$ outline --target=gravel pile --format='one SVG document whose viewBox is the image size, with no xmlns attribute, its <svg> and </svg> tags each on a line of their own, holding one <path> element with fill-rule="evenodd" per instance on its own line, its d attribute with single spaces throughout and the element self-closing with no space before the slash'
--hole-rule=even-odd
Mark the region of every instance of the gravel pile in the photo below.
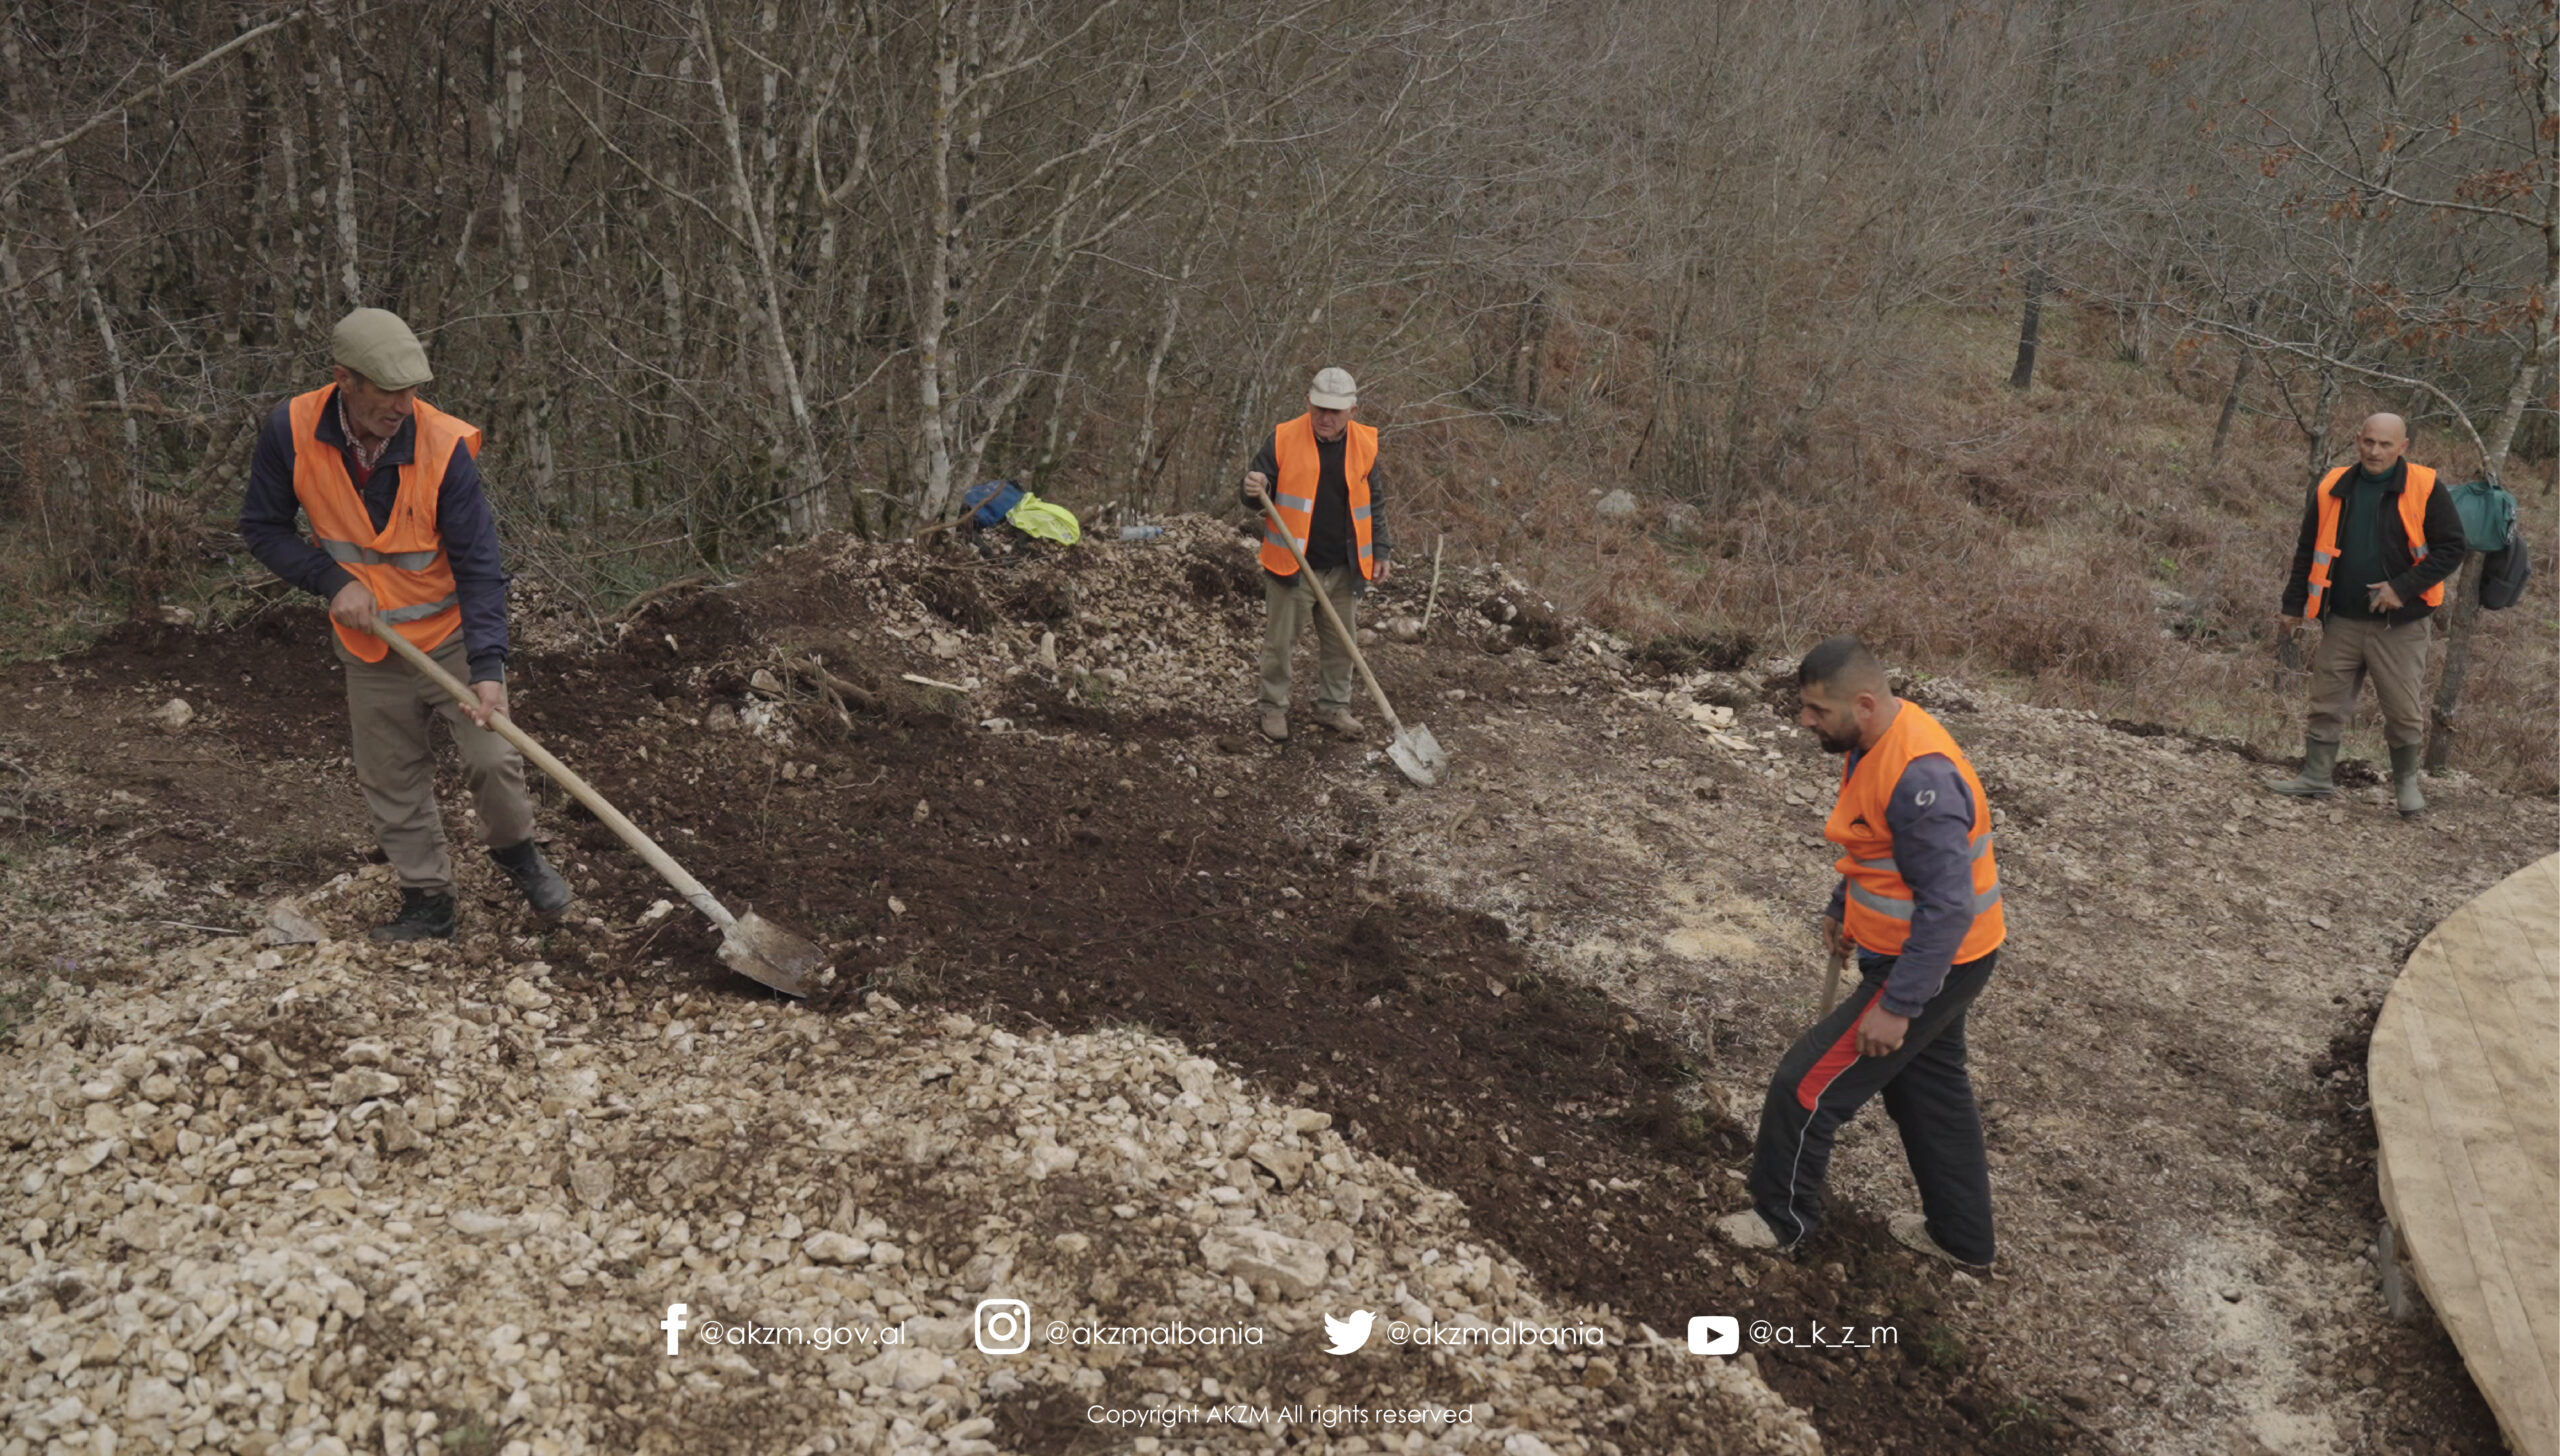
<svg viewBox="0 0 2560 1456">
<path fill-rule="evenodd" d="M 1096 1449 L 1579 1452 L 1660 1449 L 1661 1436 L 1609 1440 L 1601 1433 L 1717 1430 L 1731 1451 L 1808 1452 L 1820 1442 L 1750 1371 L 1594 1309 L 1551 1308 L 1507 1255 L 1474 1239 L 1455 1199 L 1344 1143 L 1322 1113 L 1286 1105 L 1173 1042 L 1132 1031 L 1033 1037 L 871 996 L 862 1011 L 636 994 L 526 962 L 474 971 L 444 946 L 420 954 L 338 939 L 281 948 L 228 939 L 131 965 L 110 990 L 50 987 L 15 1033 L 15 1074 L 0 1097 L 0 1224 L 14 1236 L 0 1306 L 10 1367 L 0 1451 L 438 1452 L 1050 1450 L 1081 1440 Z M 1032 1348 L 1016 1356 L 981 1353 L 972 1320 L 988 1297 L 1026 1303 Z M 1325 1354 L 1324 1318 L 1372 1310 L 1379 1335 L 1357 1355 Z M 1600 1334 L 1598 1347 L 1490 1343 L 1520 1323 Z M 1461 1349 L 1398 1348 L 1384 1333 L 1393 1321 L 1439 1326 Z M 1406 1411 L 1415 1425 L 1319 1425 L 1318 1411 Z M 735 1343 L 736 1326 L 800 1331 L 773 1345 Z M 670 1358 L 661 1321 L 680 1302 L 689 1322 Z"/>
</svg>

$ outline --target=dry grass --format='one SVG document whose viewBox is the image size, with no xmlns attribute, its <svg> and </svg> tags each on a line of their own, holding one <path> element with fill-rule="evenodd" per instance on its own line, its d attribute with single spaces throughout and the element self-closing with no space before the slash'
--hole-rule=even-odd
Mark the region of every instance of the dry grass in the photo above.
<svg viewBox="0 0 2560 1456">
<path fill-rule="evenodd" d="M 2073 355 L 2065 328 L 2030 393 L 2007 390 L 2005 357 L 1986 369 L 1995 321 L 1958 319 L 1895 340 L 1894 363 L 1835 395 L 1795 453 L 1763 459 L 1684 535 L 1605 446 L 1583 451 L 1522 431 L 1490 442 L 1455 436 L 1423 442 L 1439 483 L 1401 517 L 1440 519 L 1568 609 L 1630 637 L 1721 631 L 1750 633 L 1770 651 L 1797 652 L 1829 632 L 1855 631 L 1903 665 L 1992 678 L 2030 700 L 2239 738 L 2273 754 L 2297 748 L 2307 678 L 2277 666 L 2272 629 L 2307 480 L 2301 440 L 2288 421 L 2244 418 L 2220 467 L 2206 467 L 2220 381 Z M 2464 711 L 2468 731 L 2456 764 L 2514 790 L 2545 795 L 2560 788 L 2560 625 L 2548 576 L 2517 610 L 2483 615 Z M 2537 562 L 2560 564 L 2560 516 L 2550 491 L 2527 484 L 2520 497 Z M 1629 521 L 1599 518 L 1593 496 L 1622 484 L 1638 489 L 1644 507 Z M 2379 759 L 2383 751 L 2369 696 L 2347 752 Z M 2510 482 L 2549 478 L 2548 467 L 2516 462 Z M 2417 454 L 2461 469 L 2422 434 Z M 2351 399 L 2339 411 L 2350 421 L 2367 404 Z M 1636 427 L 1586 433 L 1634 439 Z"/>
</svg>

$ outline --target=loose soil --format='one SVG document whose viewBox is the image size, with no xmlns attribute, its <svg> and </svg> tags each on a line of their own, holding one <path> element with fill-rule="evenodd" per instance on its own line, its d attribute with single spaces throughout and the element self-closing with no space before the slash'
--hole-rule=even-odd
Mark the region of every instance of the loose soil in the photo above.
<svg viewBox="0 0 2560 1456">
<path fill-rule="evenodd" d="M 1758 1350 L 1757 1370 L 1841 1451 L 2499 1449 L 2495 1429 L 2440 1330 L 2361 1320 L 2382 1347 L 2255 1380 L 2224 1344 L 2200 1354 L 2165 1293 L 2138 1278 L 2137 1188 L 2171 1172 L 2158 1121 L 2202 1118 L 2223 1068 L 2268 1059 L 2241 1027 L 2161 1035 L 2145 935 L 2197 889 L 2154 867 L 2118 886 L 2030 869 L 2009 892 L 2016 920 L 2086 891 L 2115 975 L 2032 986 L 2050 941 L 2007 956 L 1975 1030 L 2010 1254 L 1985 1282 L 1923 1266 L 1883 1232 L 1899 1161 L 1873 1112 L 1844 1139 L 1834 1219 L 1798 1258 L 1745 1257 L 1712 1245 L 1709 1220 L 1739 1204 L 1758 1081 L 1810 1009 L 1800 949 L 1775 924 L 1819 904 L 1819 758 L 1786 738 L 1768 740 L 1787 771 L 1702 746 L 1680 721 L 1624 693 L 1665 673 L 1734 668 L 1750 645 L 1683 641 L 1628 661 L 1604 641 L 1499 628 L 1499 595 L 1419 642 L 1379 644 L 1380 671 L 1465 765 L 1450 791 L 1411 791 L 1360 745 L 1301 735 L 1276 749 L 1248 733 L 1241 659 L 1196 666 L 1215 691 L 1120 693 L 1094 661 L 1096 602 L 1152 590 L 1234 638 L 1253 631 L 1258 584 L 1204 536 L 1130 574 L 1102 551 L 1044 563 L 792 555 L 739 586 L 654 603 L 607 648 L 519 653 L 517 715 L 720 894 L 824 941 L 840 969 L 814 1009 L 847 1016 L 873 991 L 1019 1028 L 1146 1027 L 1332 1118 L 1351 1142 L 1460 1197 L 1476 1230 L 1520 1259 L 1556 1303 L 1600 1304 L 1676 1338 L 1692 1314 L 1726 1312 L 1896 1334 L 1888 1349 Z M 219 631 L 128 627 L 77 658 L 6 670 L 0 843 L 69 917 L 122 915 L 146 941 L 247 924 L 263 897 L 306 890 L 369 854 L 322 618 L 285 608 Z M 2340 999 L 2319 1060 L 2267 1116 L 2306 1133 L 2276 1170 L 2244 1129 L 2181 1124 L 2214 1167 L 2174 1183 L 2252 1189 L 2279 1254 L 2215 1284 L 2277 1280 L 2300 1248 L 2349 1271 L 2376 1218 L 2357 1035 L 2374 1001 Z M 552 794 L 544 821 L 592 919 L 540 928 L 470 864 L 464 955 L 485 962 L 532 947 L 571 981 L 752 998 L 685 914 L 645 918 L 666 890 L 587 815 Z M 2212 747 L 2047 716 L 1975 748 L 2008 836 L 2024 843 L 2117 744 L 2211 759 Z M 2438 911 L 2550 836 L 2551 805 L 2477 794 L 2436 821 L 2432 853 L 2463 857 Z M 2118 1077 L 2112 1055 L 2074 1067 L 2093 1024 L 2194 1092 L 2150 1103 L 2122 1084 L 2114 1126 L 2038 1114 L 2037 1094 Z M 1045 631 L 1069 664 L 976 682 L 966 704 L 901 676 L 958 677 L 984 637 L 1007 637 L 1017 666 Z M 2424 929 L 2405 902 L 2366 912 L 2348 896 L 2312 922 L 2341 944 Z M 0 945 L 22 971 L 60 970 L 59 925 L 21 921 Z M 172 695 L 201 715 L 176 736 L 146 718 Z M 792 665 L 814 659 L 855 693 L 830 698 Z M 2329 814 L 2318 834 L 2390 833 Z M 1746 699 L 1742 733 L 1779 723 Z M 2277 1296 L 2275 1318 L 2305 1318 L 2306 1302 Z"/>
</svg>

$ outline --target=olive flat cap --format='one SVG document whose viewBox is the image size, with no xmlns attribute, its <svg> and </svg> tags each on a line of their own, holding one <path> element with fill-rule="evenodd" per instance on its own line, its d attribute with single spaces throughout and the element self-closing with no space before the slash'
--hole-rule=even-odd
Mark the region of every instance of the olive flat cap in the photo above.
<svg viewBox="0 0 2560 1456">
<path fill-rule="evenodd" d="M 433 377 L 423 345 L 400 317 L 384 309 L 362 307 L 346 315 L 333 329 L 331 344 L 334 362 L 352 370 L 380 389 L 402 390 L 429 382 Z"/>
</svg>

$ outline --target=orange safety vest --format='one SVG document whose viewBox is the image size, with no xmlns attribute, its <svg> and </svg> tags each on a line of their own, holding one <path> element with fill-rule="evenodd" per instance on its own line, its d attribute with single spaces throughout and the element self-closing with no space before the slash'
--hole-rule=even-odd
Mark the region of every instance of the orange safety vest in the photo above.
<svg viewBox="0 0 2560 1456">
<path fill-rule="evenodd" d="M 1990 831 L 1991 810 L 1979 779 L 1957 743 L 1933 717 L 1906 700 L 1881 739 L 1845 771 L 1842 787 L 1825 829 L 1825 837 L 1843 848 L 1836 866 L 1845 879 L 1844 929 L 1859 947 L 1880 955 L 1899 955 L 1909 935 L 1916 899 L 1894 860 L 1886 809 L 1908 763 L 1932 752 L 1948 758 L 1958 769 L 1973 802 L 1972 853 L 1973 922 L 1953 958 L 1959 964 L 1976 960 L 2002 945 L 2006 923 Z"/>
<path fill-rule="evenodd" d="M 2309 587 L 2304 617 L 2318 619 L 2330 580 L 2330 568 L 2338 553 L 2337 538 L 2344 507 L 2334 489 L 2349 471 L 2343 465 L 2328 472 L 2321 481 L 2316 495 L 2318 512 L 2313 554 L 2308 577 Z M 2427 555 L 2425 511 L 2437 480 L 2436 470 L 2412 463 L 2407 465 L 2405 486 L 2399 497 L 2399 511 L 2414 560 L 2421 560 Z M 2419 600 L 2429 606 L 2441 606 L 2445 595 L 2442 581 L 2420 593 Z"/>
<path fill-rule="evenodd" d="M 1279 425 L 1275 432 L 1275 458 L 1278 477 L 1271 494 L 1278 513 L 1302 553 L 1306 547 L 1322 467 L 1311 412 Z M 1373 576 L 1371 501 L 1368 476 L 1377 454 L 1377 430 L 1354 421 L 1345 423 L 1344 473 L 1360 572 L 1365 580 Z M 1260 564 L 1278 576 L 1293 575 L 1298 568 L 1287 543 L 1265 518 Z"/>
<path fill-rule="evenodd" d="M 454 448 L 478 452 L 482 431 L 421 401 L 414 406 L 415 435 L 411 463 L 400 466 L 398 492 L 386 527 L 377 533 L 339 447 L 319 440 L 316 429 L 333 396 L 331 385 L 293 398 L 289 415 L 295 451 L 294 491 L 313 528 L 315 544 L 374 593 L 379 620 L 392 624 L 419 649 L 432 652 L 460 628 L 458 587 L 437 524 L 440 489 Z M 360 634 L 333 622 L 340 643 L 365 662 L 379 662 L 389 655 L 389 646 L 370 633 Z"/>
</svg>

